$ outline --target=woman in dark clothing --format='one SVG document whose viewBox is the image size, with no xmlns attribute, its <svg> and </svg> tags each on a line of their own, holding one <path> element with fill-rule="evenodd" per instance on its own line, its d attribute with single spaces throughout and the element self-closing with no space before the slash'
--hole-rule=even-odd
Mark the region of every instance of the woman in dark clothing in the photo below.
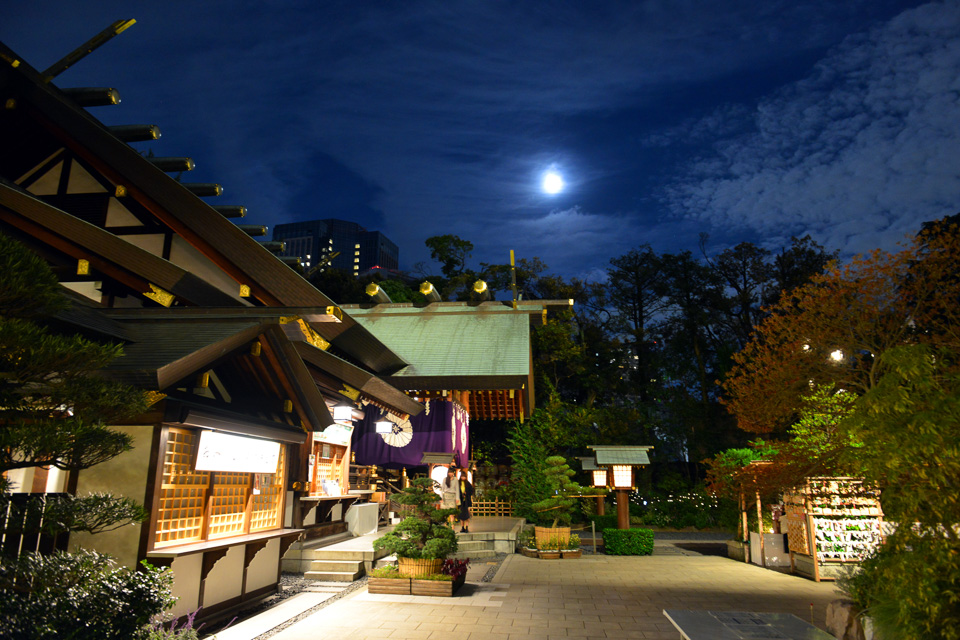
<svg viewBox="0 0 960 640">
<path fill-rule="evenodd" d="M 470 510 L 474 493 L 474 489 L 468 478 L 467 469 L 460 469 L 460 509 L 461 533 L 469 533 L 469 522 L 471 517 Z"/>
</svg>

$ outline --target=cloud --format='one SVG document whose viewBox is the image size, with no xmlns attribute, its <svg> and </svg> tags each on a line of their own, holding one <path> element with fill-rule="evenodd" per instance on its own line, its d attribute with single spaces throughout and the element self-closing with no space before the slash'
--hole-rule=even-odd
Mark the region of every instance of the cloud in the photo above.
<svg viewBox="0 0 960 640">
<path fill-rule="evenodd" d="M 776 236 L 811 233 L 829 248 L 851 253 L 892 246 L 926 220 L 960 211 L 960 173 L 956 169 L 960 142 L 960 5 L 951 2 L 931 4 L 904 12 L 880 27 L 848 38 L 828 54 L 807 77 L 763 100 L 751 114 L 752 132 L 720 140 L 709 154 L 688 166 L 687 173 L 666 191 L 665 199 L 674 213 L 722 227 L 734 227 Z M 698 123 L 693 132 L 725 126 L 734 129 L 743 112 L 731 109 Z"/>
</svg>

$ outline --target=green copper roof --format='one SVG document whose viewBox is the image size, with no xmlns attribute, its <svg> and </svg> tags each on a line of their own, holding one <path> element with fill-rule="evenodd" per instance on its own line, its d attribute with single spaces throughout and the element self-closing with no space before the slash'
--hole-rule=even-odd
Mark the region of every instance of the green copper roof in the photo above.
<svg viewBox="0 0 960 640">
<path fill-rule="evenodd" d="M 594 457 L 581 457 L 577 458 L 581 461 L 583 471 L 589 471 L 598 470 L 600 467 L 597 466 L 596 461 Z"/>
<path fill-rule="evenodd" d="M 590 448 L 596 451 L 596 463 L 599 465 L 644 465 L 651 464 L 647 452 L 653 446 L 591 446 Z"/>
<path fill-rule="evenodd" d="M 405 379 L 421 381 L 430 378 L 449 378 L 447 388 L 471 388 L 463 384 L 466 378 L 486 378 L 527 377 L 530 371 L 530 349 L 529 320 L 528 314 L 508 311 L 487 312 L 467 311 L 432 313 L 413 308 L 397 313 L 360 312 L 352 308 L 350 312 L 355 320 L 401 358 L 411 364 L 391 376 L 395 385 Z"/>
</svg>

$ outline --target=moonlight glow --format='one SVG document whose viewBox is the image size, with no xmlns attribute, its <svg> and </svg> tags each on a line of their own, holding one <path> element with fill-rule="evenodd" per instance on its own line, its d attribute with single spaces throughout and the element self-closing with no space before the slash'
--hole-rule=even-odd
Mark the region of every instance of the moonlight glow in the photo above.
<svg viewBox="0 0 960 640">
<path fill-rule="evenodd" d="M 556 194 L 562 191 L 565 185 L 564 181 L 561 175 L 551 170 L 544 175 L 542 183 L 542 188 L 545 193 L 552 194 Z"/>
</svg>

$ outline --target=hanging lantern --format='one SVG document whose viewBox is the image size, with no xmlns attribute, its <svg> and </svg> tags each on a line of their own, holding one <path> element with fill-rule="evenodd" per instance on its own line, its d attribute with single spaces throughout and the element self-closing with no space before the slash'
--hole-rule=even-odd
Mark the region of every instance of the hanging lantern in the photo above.
<svg viewBox="0 0 960 640">
<path fill-rule="evenodd" d="M 611 465 L 613 476 L 613 486 L 617 489 L 628 489 L 632 488 L 632 465 Z"/>
<path fill-rule="evenodd" d="M 375 423 L 376 433 L 381 434 L 392 433 L 393 422 L 386 420 L 380 420 Z"/>
<path fill-rule="evenodd" d="M 333 407 L 333 417 L 335 421 L 340 422 L 344 421 L 348 422 L 352 421 L 352 407 L 348 405 L 337 405 Z"/>
</svg>

